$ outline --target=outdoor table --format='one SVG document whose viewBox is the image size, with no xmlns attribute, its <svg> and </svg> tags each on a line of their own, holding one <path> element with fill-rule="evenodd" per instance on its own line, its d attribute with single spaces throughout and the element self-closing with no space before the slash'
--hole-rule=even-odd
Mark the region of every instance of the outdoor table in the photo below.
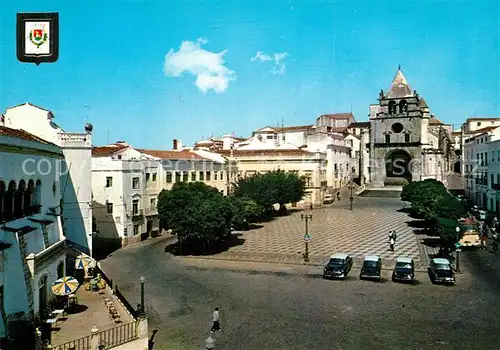
<svg viewBox="0 0 500 350">
<path fill-rule="evenodd" d="M 53 319 L 48 319 L 44 322 L 51 325 L 54 324 L 57 326 L 57 320 L 58 322 L 57 318 L 51 318 Z"/>
<path fill-rule="evenodd" d="M 64 314 L 64 310 L 62 309 L 56 309 L 58 310 L 53 310 L 51 313 L 52 316 L 57 316 L 55 317 L 56 319 L 58 315 L 62 315 Z"/>
</svg>

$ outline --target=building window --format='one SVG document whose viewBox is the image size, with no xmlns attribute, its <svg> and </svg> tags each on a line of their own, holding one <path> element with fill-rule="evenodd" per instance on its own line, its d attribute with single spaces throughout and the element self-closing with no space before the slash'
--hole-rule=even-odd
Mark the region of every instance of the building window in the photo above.
<svg viewBox="0 0 500 350">
<path fill-rule="evenodd" d="M 133 215 L 137 215 L 139 212 L 139 200 L 133 200 L 132 205 L 132 211 Z"/>
<path fill-rule="evenodd" d="M 405 142 L 408 142 L 406 143 L 410 142 L 410 134 L 408 133 L 406 134 L 405 135 Z"/>
<path fill-rule="evenodd" d="M 217 180 L 218 174 L 217 172 L 214 172 L 214 180 Z"/>
<path fill-rule="evenodd" d="M 402 124 L 400 123 L 394 123 L 391 127 L 393 132 L 396 133 L 400 133 L 402 132 L 404 128 Z"/>
<path fill-rule="evenodd" d="M 185 182 L 188 182 L 188 174 L 187 172 L 183 172 L 182 176 L 183 180 L 181 181 Z"/>
<path fill-rule="evenodd" d="M 395 114 L 396 114 L 396 102 L 394 101 L 390 101 L 388 107 L 388 111 L 390 115 Z"/>
<path fill-rule="evenodd" d="M 220 174 L 220 180 L 224 180 L 224 172 L 221 171 Z"/>
<path fill-rule="evenodd" d="M 391 135 L 387 134 L 385 136 L 385 143 L 390 143 L 390 136 Z"/>
<path fill-rule="evenodd" d="M 191 181 L 195 182 L 196 180 L 196 172 L 191 172 Z"/>
<path fill-rule="evenodd" d="M 493 185 L 494 181 L 494 176 L 495 175 L 491 174 L 491 181 L 490 186 Z"/>
<path fill-rule="evenodd" d="M 150 207 L 152 208 L 156 208 L 156 198 L 151 198 L 150 201 Z"/>
<path fill-rule="evenodd" d="M 4 286 L 2 284 L 0 287 L 0 311 L 2 319 L 2 320 L 6 320 L 7 318 L 7 316 L 5 312 L 4 302 L 5 300 L 4 290 Z"/>
<path fill-rule="evenodd" d="M 407 111 L 407 101 L 405 100 L 401 100 L 399 104 L 400 113 L 408 112 Z"/>
<path fill-rule="evenodd" d="M 150 173 L 146 173 L 145 181 L 148 182 L 150 181 Z"/>
<path fill-rule="evenodd" d="M 106 177 L 106 187 L 112 187 L 113 180 L 112 177 Z"/>
<path fill-rule="evenodd" d="M 133 233 L 134 235 L 138 235 L 139 233 L 139 225 L 134 225 L 133 229 Z"/>
<path fill-rule="evenodd" d="M 152 176 L 152 181 L 155 182 L 157 181 L 157 173 L 153 173 Z"/>
<path fill-rule="evenodd" d="M 175 172 L 175 182 L 181 182 L 181 173 L 179 172 Z"/>
<path fill-rule="evenodd" d="M 204 172 L 200 171 L 199 174 L 199 179 L 200 181 L 204 181 Z"/>
<path fill-rule="evenodd" d="M 63 261 L 60 261 L 57 267 L 57 279 L 61 278 L 65 276 L 64 266 L 65 266 Z"/>
<path fill-rule="evenodd" d="M 206 180 L 209 181 L 211 180 L 211 173 L 212 172 L 208 171 L 206 173 Z"/>
<path fill-rule="evenodd" d="M 166 177 L 166 182 L 168 183 L 172 183 L 172 174 L 171 172 L 167 172 Z"/>
<path fill-rule="evenodd" d="M 135 189 L 139 189 L 139 177 L 136 177 L 132 178 L 132 188 Z"/>
<path fill-rule="evenodd" d="M 112 214 L 113 212 L 113 204 L 111 203 L 106 203 L 107 210 L 107 214 Z"/>
<path fill-rule="evenodd" d="M 477 122 L 477 125 L 478 127 L 481 126 L 481 122 Z"/>
</svg>

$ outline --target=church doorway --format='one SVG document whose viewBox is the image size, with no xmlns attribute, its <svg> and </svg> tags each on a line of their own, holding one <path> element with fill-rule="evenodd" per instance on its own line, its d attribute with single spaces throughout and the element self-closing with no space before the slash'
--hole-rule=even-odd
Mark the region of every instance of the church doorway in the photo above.
<svg viewBox="0 0 500 350">
<path fill-rule="evenodd" d="M 411 161 L 411 157 L 409 153 L 403 150 L 395 150 L 388 153 L 385 158 L 385 162 L 386 178 L 401 178 L 405 179 L 409 182 L 413 181 L 410 167 Z"/>
</svg>

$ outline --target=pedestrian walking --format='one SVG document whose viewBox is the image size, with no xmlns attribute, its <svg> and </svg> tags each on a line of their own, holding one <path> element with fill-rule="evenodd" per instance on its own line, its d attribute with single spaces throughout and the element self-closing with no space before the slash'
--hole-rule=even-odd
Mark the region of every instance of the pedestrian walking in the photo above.
<svg viewBox="0 0 500 350">
<path fill-rule="evenodd" d="M 340 201 L 340 192 L 337 192 L 337 200 Z"/>
<path fill-rule="evenodd" d="M 214 333 L 215 331 L 219 331 L 221 330 L 220 325 L 220 318 L 219 309 L 220 308 L 216 307 L 213 312 L 212 315 L 212 319 L 213 323 L 210 333 Z"/>
<path fill-rule="evenodd" d="M 393 237 L 391 237 L 389 242 L 390 246 L 390 249 L 393 253 L 394 251 L 394 247 L 395 241 Z"/>
</svg>

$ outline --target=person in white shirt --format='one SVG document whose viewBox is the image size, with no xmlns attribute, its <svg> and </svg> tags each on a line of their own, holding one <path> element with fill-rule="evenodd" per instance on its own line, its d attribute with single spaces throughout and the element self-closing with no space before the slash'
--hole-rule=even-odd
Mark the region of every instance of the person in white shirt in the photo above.
<svg viewBox="0 0 500 350">
<path fill-rule="evenodd" d="M 220 331 L 220 320 L 219 309 L 220 308 L 216 307 L 212 314 L 212 317 L 213 325 L 211 329 L 210 333 L 212 333 L 215 331 Z"/>
</svg>

